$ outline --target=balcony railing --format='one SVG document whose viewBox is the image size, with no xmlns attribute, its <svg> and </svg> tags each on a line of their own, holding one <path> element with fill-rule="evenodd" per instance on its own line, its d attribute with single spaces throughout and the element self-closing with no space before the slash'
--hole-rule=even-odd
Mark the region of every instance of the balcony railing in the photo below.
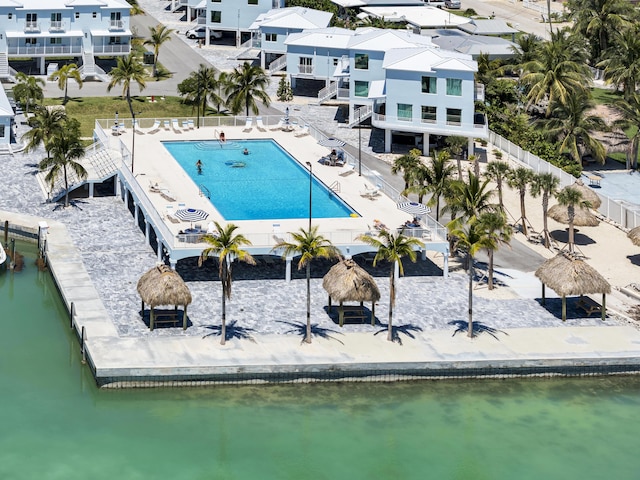
<svg viewBox="0 0 640 480">
<path fill-rule="evenodd" d="M 94 45 L 93 50 L 94 54 L 117 53 L 121 53 L 128 54 L 130 51 L 130 44 L 115 44 L 113 45 Z"/>
<path fill-rule="evenodd" d="M 300 74 L 313 74 L 314 70 L 314 66 L 312 65 L 299 65 L 298 68 Z"/>
<path fill-rule="evenodd" d="M 109 30 L 124 30 L 124 21 L 122 20 L 112 20 L 110 21 Z"/>
<path fill-rule="evenodd" d="M 439 122 L 421 118 L 419 122 L 415 120 L 408 122 L 404 119 L 392 116 L 375 113 L 372 116 L 372 123 L 376 126 L 382 128 L 389 128 L 394 126 L 399 129 L 406 128 L 417 131 L 421 129 L 434 132 L 458 131 L 462 134 L 472 133 L 478 135 L 488 134 L 488 126 L 485 114 L 475 114 L 473 123 L 467 123 L 460 121 L 459 117 L 450 117 L 443 122 Z"/>
<path fill-rule="evenodd" d="M 51 21 L 50 24 L 49 31 L 52 32 L 64 32 L 66 29 L 63 21 Z"/>
<path fill-rule="evenodd" d="M 39 22 L 35 21 L 26 21 L 25 24 L 24 31 L 27 32 L 33 33 L 34 32 L 40 32 L 40 26 Z"/>
<path fill-rule="evenodd" d="M 34 46 L 28 46 L 8 47 L 8 55 L 13 56 L 24 56 L 47 55 L 80 55 L 82 52 L 82 46 L 65 46 L 61 45 L 55 46 L 42 46 L 36 45 Z"/>
</svg>

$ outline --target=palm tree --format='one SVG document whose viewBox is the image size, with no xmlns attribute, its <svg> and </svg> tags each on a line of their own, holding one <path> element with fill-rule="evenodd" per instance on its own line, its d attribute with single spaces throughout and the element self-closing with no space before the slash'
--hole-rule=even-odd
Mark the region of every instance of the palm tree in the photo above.
<svg viewBox="0 0 640 480">
<path fill-rule="evenodd" d="M 516 38 L 515 45 L 511 47 L 512 52 L 511 63 L 503 67 L 504 70 L 511 70 L 518 73 L 522 70 L 523 66 L 532 61 L 537 59 L 537 53 L 541 46 L 543 41 L 542 39 L 534 34 L 530 33 L 528 34 L 524 34 Z"/>
<path fill-rule="evenodd" d="M 220 79 L 224 78 L 222 73 L 217 77 L 215 69 L 204 64 L 200 64 L 198 70 L 193 72 L 182 82 L 178 86 L 178 91 L 180 95 L 185 97 L 187 101 L 192 103 L 198 107 L 204 116 L 206 113 L 207 106 L 210 102 L 216 104 L 219 113 L 219 105 L 224 101 L 219 97 L 220 87 Z"/>
<path fill-rule="evenodd" d="M 615 37 L 615 42 L 607 50 L 603 52 L 603 59 L 596 66 L 604 69 L 604 78 L 609 83 L 615 85 L 616 89 L 621 88 L 625 99 L 629 99 L 631 95 L 635 92 L 637 86 L 640 81 L 640 29 L 635 26 L 625 29 Z"/>
<path fill-rule="evenodd" d="M 582 165 L 582 154 L 586 151 L 592 154 L 595 159 L 604 164 L 606 157 L 606 152 L 602 143 L 592 136 L 593 132 L 607 130 L 607 125 L 600 116 L 587 114 L 593 107 L 593 102 L 585 93 L 577 93 L 567 98 L 565 102 L 554 104 L 549 118 L 541 120 L 540 123 L 545 126 L 545 132 L 549 139 L 560 142 L 559 153 L 568 152 L 571 157 L 578 165 Z"/>
<path fill-rule="evenodd" d="M 175 31 L 162 24 L 159 24 L 154 27 L 149 27 L 150 33 L 150 38 L 144 41 L 144 45 L 149 45 L 153 47 L 154 57 L 152 77 L 157 77 L 157 66 L 160 47 L 166 42 L 172 40 L 171 34 Z"/>
<path fill-rule="evenodd" d="M 199 267 L 210 256 L 218 256 L 218 275 L 220 279 L 222 287 L 222 309 L 221 332 L 221 345 L 224 345 L 226 341 L 226 300 L 231 298 L 232 288 L 232 264 L 235 259 L 253 265 L 256 263 L 253 257 L 245 250 L 241 247 L 252 244 L 244 235 L 234 233 L 239 227 L 231 223 L 223 227 L 218 223 L 213 221 L 218 235 L 207 234 L 202 237 L 202 241 L 211 246 L 202 251 L 199 260 Z"/>
<path fill-rule="evenodd" d="M 270 98 L 268 94 L 265 90 L 269 83 L 269 79 L 264 70 L 258 66 L 253 66 L 246 62 L 241 66 L 235 67 L 229 76 L 229 82 L 225 91 L 228 96 L 227 102 L 232 113 L 237 114 L 243 110 L 245 111 L 245 115 L 249 115 L 250 109 L 255 115 L 259 112 L 256 99 L 260 101 L 267 107 L 270 105 Z"/>
<path fill-rule="evenodd" d="M 26 141 L 26 151 L 33 151 L 43 144 L 49 160 L 50 156 L 50 141 L 56 133 L 63 129 L 67 118 L 65 111 L 61 108 L 48 108 L 37 105 L 34 116 L 30 117 L 28 121 L 30 128 L 21 138 Z"/>
<path fill-rule="evenodd" d="M 426 192 L 432 194 L 427 204 L 429 207 L 435 207 L 436 217 L 436 221 L 439 221 L 440 211 L 440 199 L 449 191 L 451 182 L 452 182 L 455 168 L 450 162 L 450 154 L 446 151 L 442 151 L 435 155 L 430 164 L 425 170 Z"/>
<path fill-rule="evenodd" d="M 504 210 L 503 195 L 503 187 L 510 170 L 509 164 L 507 162 L 497 161 L 493 161 L 488 163 L 484 174 L 486 178 L 495 182 L 498 194 L 499 208 Z"/>
<path fill-rule="evenodd" d="M 424 244 L 417 238 L 405 236 L 402 232 L 395 234 L 387 230 L 381 230 L 378 235 L 378 238 L 367 235 L 362 235 L 358 237 L 359 240 L 377 249 L 373 262 L 374 268 L 379 260 L 384 260 L 391 263 L 390 274 L 390 295 L 388 325 L 388 332 L 387 341 L 393 341 L 393 331 L 392 327 L 393 311 L 395 303 L 395 270 L 397 266 L 400 276 L 404 274 L 402 258 L 407 256 L 412 262 L 416 261 L 417 256 L 415 248 L 424 247 Z"/>
<path fill-rule="evenodd" d="M 61 171 L 64 179 L 65 196 L 64 207 L 69 207 L 69 183 L 68 178 L 69 170 L 73 171 L 81 180 L 87 177 L 87 170 L 77 161 L 85 156 L 85 148 L 80 140 L 79 123 L 75 120 L 68 120 L 63 128 L 55 132 L 47 142 L 51 156 L 40 161 L 38 166 L 41 171 L 49 171 L 45 177 L 45 181 L 53 188 L 57 178 Z"/>
<path fill-rule="evenodd" d="M 543 235 L 545 248 L 550 248 L 550 235 L 548 227 L 548 221 L 547 214 L 549 206 L 549 198 L 557 194 L 560 183 L 560 179 L 551 173 L 539 173 L 534 175 L 530 185 L 530 191 L 532 196 L 536 197 L 541 194 L 542 196 L 543 222 Z"/>
<path fill-rule="evenodd" d="M 551 41 L 544 42 L 537 52 L 537 57 L 522 66 L 523 72 L 521 80 L 524 85 L 529 88 L 527 98 L 529 105 L 544 101 L 548 101 L 546 116 L 551 114 L 551 106 L 557 103 L 564 103 L 574 94 L 580 92 L 586 92 L 591 83 L 591 75 L 585 62 L 584 50 L 576 38 L 569 35 L 568 31 L 564 29 L 551 34 Z"/>
<path fill-rule="evenodd" d="M 295 255 L 300 255 L 300 259 L 298 263 L 298 270 L 306 266 L 306 281 L 307 291 L 306 334 L 304 342 L 311 344 L 311 261 L 315 258 L 340 258 L 340 251 L 327 239 L 323 236 L 318 234 L 318 226 L 312 226 L 309 231 L 302 228 L 297 232 L 290 233 L 294 242 L 279 241 L 273 248 L 273 250 L 283 249 L 282 256 L 285 257 Z"/>
<path fill-rule="evenodd" d="M 527 227 L 526 223 L 528 222 L 526 216 L 525 201 L 526 191 L 533 179 L 533 171 L 527 167 L 521 166 L 509 171 L 507 179 L 507 183 L 510 187 L 519 191 L 520 205 L 521 215 L 520 219 L 522 227 L 522 232 L 525 236 L 528 236 Z"/>
<path fill-rule="evenodd" d="M 17 84 L 13 88 L 14 97 L 26 106 L 26 113 L 29 113 L 29 109 L 32 103 L 42 100 L 44 98 L 42 86 L 46 83 L 40 78 L 33 76 L 29 76 L 19 71 L 16 75 Z"/>
<path fill-rule="evenodd" d="M 494 192 L 489 186 L 489 179 L 482 180 L 469 171 L 467 182 L 461 181 L 456 181 L 452 182 L 448 200 L 446 210 L 456 212 L 456 216 L 461 213 L 461 218 L 468 219 L 475 217 L 479 217 L 482 213 L 496 209 L 496 206 L 490 202 Z"/>
<path fill-rule="evenodd" d="M 49 76 L 49 80 L 56 81 L 58 82 L 58 88 L 64 91 L 63 104 L 66 104 L 68 100 L 68 80 L 73 78 L 81 90 L 83 83 L 80 71 L 75 63 L 71 63 L 63 66 Z"/>
<path fill-rule="evenodd" d="M 587 208 L 591 207 L 590 202 L 584 200 L 581 192 L 577 189 L 570 186 L 564 188 L 556 195 L 556 199 L 560 205 L 567 207 L 567 213 L 569 229 L 568 240 L 570 254 L 574 251 L 574 230 L 575 208 Z"/>
<path fill-rule="evenodd" d="M 622 114 L 622 118 L 615 120 L 614 125 L 626 132 L 633 132 L 627 156 L 626 168 L 637 168 L 638 149 L 640 144 L 640 130 L 637 125 L 640 125 L 640 95 L 636 93 L 632 93 L 627 99 L 616 102 L 615 105 Z"/>
<path fill-rule="evenodd" d="M 395 159 L 390 172 L 395 175 L 402 173 L 404 182 L 405 182 L 404 190 L 407 190 L 410 186 L 410 181 L 415 170 L 422 165 L 420 158 L 422 152 L 418 149 L 411 149 L 408 154 L 403 155 Z"/>
<path fill-rule="evenodd" d="M 513 229 L 508 223 L 504 211 L 499 210 L 497 211 L 491 211 L 483 213 L 478 219 L 480 226 L 480 230 L 486 234 L 487 238 L 487 250 L 489 262 L 488 265 L 488 289 L 491 290 L 494 288 L 493 276 L 494 272 L 494 252 L 503 244 L 509 245 L 513 233 Z"/>
<path fill-rule="evenodd" d="M 114 86 L 122 84 L 122 96 L 126 98 L 131 114 L 132 118 L 135 117 L 130 92 L 132 82 L 137 83 L 141 91 L 146 87 L 147 72 L 144 66 L 138 57 L 131 53 L 130 55 L 117 57 L 117 66 L 110 71 L 111 80 L 107 87 L 109 93 Z"/>
<path fill-rule="evenodd" d="M 487 234 L 482 224 L 477 218 L 473 217 L 465 224 L 459 219 L 454 220 L 447 225 L 451 236 L 456 237 L 459 246 L 467 253 L 468 261 L 469 280 L 468 295 L 468 336 L 473 338 L 473 288 L 474 266 L 474 256 L 482 249 L 488 249 L 495 248 L 493 241 Z"/>
<path fill-rule="evenodd" d="M 447 144 L 447 148 L 453 157 L 456 159 L 458 171 L 458 180 L 462 180 L 462 170 L 460 154 L 462 153 L 463 146 L 467 144 L 467 138 L 460 136 L 456 136 L 454 135 L 446 137 L 445 142 Z"/>
</svg>

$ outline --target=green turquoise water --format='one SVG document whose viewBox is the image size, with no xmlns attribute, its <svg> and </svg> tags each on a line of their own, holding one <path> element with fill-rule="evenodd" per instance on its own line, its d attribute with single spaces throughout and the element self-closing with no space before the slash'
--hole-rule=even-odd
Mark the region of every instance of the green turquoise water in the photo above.
<svg viewBox="0 0 640 480">
<path fill-rule="evenodd" d="M 80 364 L 77 342 L 70 335 L 64 311 L 49 277 L 37 272 L 30 259 L 22 273 L 0 273 L 0 479 L 310 479 L 472 479 L 476 480 L 603 479 L 640 479 L 638 439 L 640 428 L 640 379 L 633 377 L 530 380 L 446 381 L 387 384 L 343 384 L 110 391 L 97 389 L 87 368 Z"/>
</svg>

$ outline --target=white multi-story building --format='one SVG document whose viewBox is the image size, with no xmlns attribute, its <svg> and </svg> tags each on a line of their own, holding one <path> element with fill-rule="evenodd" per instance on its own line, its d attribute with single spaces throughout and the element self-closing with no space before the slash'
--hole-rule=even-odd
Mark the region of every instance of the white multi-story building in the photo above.
<svg viewBox="0 0 640 480">
<path fill-rule="evenodd" d="M 469 139 L 469 151 L 473 151 L 473 138 L 488 138 L 488 129 L 485 116 L 475 112 L 475 100 L 482 100 L 483 88 L 476 88 L 474 76 L 478 66 L 470 55 L 441 49 L 429 37 L 414 34 L 408 31 L 367 28 L 354 31 L 336 28 L 310 30 L 290 35 L 287 40 L 287 68 L 293 87 L 299 79 L 323 80 L 326 86 L 318 92 L 319 102 L 332 98 L 349 102 L 349 125 L 355 125 L 370 118 L 372 126 L 384 130 L 385 151 L 390 152 L 394 139 L 406 143 L 407 137 L 413 137 L 413 144 L 427 153 L 433 136 L 462 136 Z"/>
<path fill-rule="evenodd" d="M 11 142 L 11 130 L 14 113 L 6 94 L 4 88 L 0 88 L 0 152 L 4 152 Z"/>
<path fill-rule="evenodd" d="M 130 5 L 124 0 L 0 0 L 0 78 L 11 79 L 12 73 L 9 64 L 12 58 L 37 58 L 39 74 L 46 74 L 47 58 L 77 58 L 84 77 L 100 75 L 101 71 L 95 64 L 95 56 L 112 56 L 129 54 L 131 48 Z"/>
</svg>

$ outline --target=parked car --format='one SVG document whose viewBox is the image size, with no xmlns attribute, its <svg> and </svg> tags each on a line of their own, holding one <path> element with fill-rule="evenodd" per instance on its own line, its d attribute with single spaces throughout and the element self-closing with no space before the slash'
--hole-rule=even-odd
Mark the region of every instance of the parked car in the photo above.
<svg viewBox="0 0 640 480">
<path fill-rule="evenodd" d="M 434 7 L 441 8 L 445 6 L 445 1 L 443 0 L 423 0 L 423 2 L 425 5 Z"/>
<path fill-rule="evenodd" d="M 445 5 L 445 8 L 450 9 L 460 9 L 461 7 L 461 1 L 459 0 L 446 0 L 444 1 Z"/>
<path fill-rule="evenodd" d="M 185 34 L 187 38 L 192 39 L 204 39 L 206 34 L 206 26 L 199 26 L 192 29 L 187 30 Z M 213 31 L 213 29 L 210 33 L 210 38 L 215 39 L 219 39 L 223 36 L 222 32 L 218 31 Z"/>
</svg>

